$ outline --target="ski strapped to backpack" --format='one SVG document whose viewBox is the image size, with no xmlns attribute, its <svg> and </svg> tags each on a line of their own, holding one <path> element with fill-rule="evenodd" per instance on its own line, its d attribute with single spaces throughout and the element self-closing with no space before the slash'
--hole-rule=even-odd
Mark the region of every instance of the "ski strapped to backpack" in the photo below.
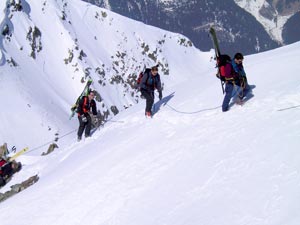
<svg viewBox="0 0 300 225">
<path fill-rule="evenodd" d="M 212 27 L 210 27 L 209 33 L 213 43 L 213 45 L 215 52 L 216 66 L 218 69 L 217 77 L 220 78 L 221 85 L 223 93 L 223 94 L 225 93 L 224 88 L 224 80 L 221 79 L 221 72 L 225 72 L 220 70 L 220 57 L 221 55 L 219 45 L 217 38 L 215 29 Z M 229 55 L 228 57 L 230 58 Z"/>
<path fill-rule="evenodd" d="M 80 95 L 77 99 L 75 103 L 71 108 L 71 114 L 69 119 L 73 119 L 72 118 L 75 114 L 77 110 L 78 105 L 80 100 L 83 96 L 87 96 L 90 88 L 91 83 L 92 85 L 92 80 L 90 79 L 88 79 L 86 84 L 81 94 Z"/>
<path fill-rule="evenodd" d="M 16 159 L 16 158 L 20 156 L 26 152 L 27 152 L 29 148 L 27 147 L 19 151 L 12 156 L 10 157 L 8 161 L 11 162 Z"/>
</svg>

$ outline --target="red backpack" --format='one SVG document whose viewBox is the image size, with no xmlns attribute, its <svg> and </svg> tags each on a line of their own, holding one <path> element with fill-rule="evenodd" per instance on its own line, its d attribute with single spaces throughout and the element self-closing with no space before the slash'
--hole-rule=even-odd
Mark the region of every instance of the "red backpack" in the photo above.
<svg viewBox="0 0 300 225">
<path fill-rule="evenodd" d="M 220 79 L 225 79 L 225 66 L 227 63 L 231 63 L 231 59 L 229 55 L 220 55 L 217 59 L 217 65 L 219 69 L 220 77 Z"/>
</svg>

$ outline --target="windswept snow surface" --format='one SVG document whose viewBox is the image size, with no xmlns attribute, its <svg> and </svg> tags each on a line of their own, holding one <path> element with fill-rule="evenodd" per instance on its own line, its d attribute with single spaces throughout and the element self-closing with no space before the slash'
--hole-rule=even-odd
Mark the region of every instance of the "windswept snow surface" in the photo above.
<svg viewBox="0 0 300 225">
<path fill-rule="evenodd" d="M 71 143 L 48 156 L 25 155 L 19 158 L 25 164 L 23 170 L 16 174 L 13 181 L 21 180 L 37 172 L 41 180 L 35 185 L 0 204 L 2 225 L 78 224 L 105 225 L 109 224 L 124 225 L 151 225 L 155 224 L 190 225 L 202 224 L 243 225 L 298 225 L 300 221 L 300 157 L 299 153 L 300 141 L 300 84 L 298 74 L 300 67 L 297 59 L 300 53 L 300 42 L 276 50 L 246 57 L 244 62 L 250 84 L 255 84 L 254 97 L 243 106 L 233 106 L 229 112 L 222 113 L 220 107 L 222 96 L 218 81 L 213 76 L 215 70 L 211 69 L 205 73 L 193 74 L 190 79 L 172 87 L 166 86 L 163 99 L 157 112 L 151 120 L 143 117 L 144 103 L 134 106 L 115 117 L 113 121 L 94 133 L 93 137 L 78 143 Z M 207 68 L 212 67 L 207 58 Z M 184 68 L 184 60 L 180 65 Z"/>
<path fill-rule="evenodd" d="M 228 112 L 222 114 L 220 106 L 223 99 L 220 83 L 215 77 L 214 62 L 210 61 L 213 52 L 203 53 L 192 47 L 188 49 L 178 47 L 175 41 L 170 41 L 163 50 L 169 61 L 170 75 L 161 77 L 165 84 L 161 102 L 156 102 L 156 113 L 152 119 L 144 118 L 145 102 L 141 102 L 121 112 L 103 127 L 93 133 L 92 137 L 76 143 L 76 133 L 71 133 L 61 139 L 58 148 L 50 155 L 40 156 L 41 150 L 37 149 L 17 158 L 24 164 L 22 170 L 4 187 L 0 191 L 5 193 L 11 185 L 18 183 L 35 174 L 39 174 L 40 180 L 32 186 L 0 204 L 0 217 L 1 225 L 53 225 L 80 225 L 84 224 L 95 225 L 254 225 L 300 225 L 300 219 L 300 140 L 300 93 L 299 66 L 300 42 L 279 49 L 245 57 L 244 64 L 250 85 L 255 85 L 252 98 L 242 106 L 233 105 Z M 58 126 L 77 128 L 77 120 L 72 120 L 73 126 L 68 125 L 69 121 L 63 108 L 56 115 L 51 104 L 45 104 L 39 109 L 35 109 L 38 114 L 48 110 L 50 116 L 46 117 L 51 122 L 52 116 Z M 26 113 L 16 107 L 27 103 L 19 92 L 16 91 L 10 120 L 20 122 Z M 12 87 L 16 82 L 23 89 L 29 77 L 2 76 L 0 86 L 7 91 L 2 93 L 10 93 L 8 87 Z M 6 126 L 11 136 L 11 140 L 21 138 L 25 143 L 27 137 L 41 129 L 39 124 L 34 122 L 22 137 L 13 137 L 13 130 L 19 128 Z M 145 29 L 146 36 L 156 40 L 159 30 L 154 28 Z M 39 90 L 44 95 L 57 100 L 57 92 L 44 94 L 42 86 Z M 53 82 L 50 77 L 42 78 L 45 87 L 51 86 Z M 20 61 L 23 69 L 28 61 Z M 40 102 L 39 95 L 34 101 Z"/>
</svg>

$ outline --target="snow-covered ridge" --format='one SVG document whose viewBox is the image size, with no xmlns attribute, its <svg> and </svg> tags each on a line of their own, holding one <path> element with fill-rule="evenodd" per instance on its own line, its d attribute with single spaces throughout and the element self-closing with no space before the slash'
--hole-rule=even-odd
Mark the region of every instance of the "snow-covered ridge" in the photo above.
<svg viewBox="0 0 300 225">
<path fill-rule="evenodd" d="M 24 163 L 23 169 L 13 177 L 9 185 L 27 178 L 38 173 L 41 179 L 32 186 L 0 204 L 0 215 L 1 225 L 32 225 L 49 224 L 64 225 L 68 224 L 77 225 L 87 224 L 92 225 L 218 225 L 298 225 L 300 221 L 299 207 L 300 189 L 300 179 L 299 132 L 300 128 L 299 105 L 300 94 L 299 77 L 295 72 L 300 70 L 298 57 L 300 53 L 300 41 L 298 43 L 268 52 L 245 57 L 244 64 L 250 85 L 257 85 L 253 90 L 254 97 L 243 106 L 232 105 L 231 110 L 223 114 L 220 107 L 223 97 L 219 81 L 215 77 L 214 62 L 209 62 L 209 53 L 197 59 L 197 54 L 186 55 L 183 61 L 179 55 L 176 69 L 185 68 L 185 73 L 173 72 L 176 81 L 185 75 L 190 77 L 176 84 L 167 79 L 163 100 L 155 103 L 158 111 L 151 120 L 144 118 L 144 104 L 138 104 L 118 114 L 114 119 L 121 123 L 108 123 L 90 138 L 75 144 L 70 137 L 67 143 L 46 157 L 38 156 L 39 150 L 24 155 L 18 159 Z M 198 70 L 193 72 L 186 64 L 190 60 Z M 7 186 L 0 191 L 7 190 Z"/>
<path fill-rule="evenodd" d="M 10 91 L 14 93 L 11 99 L 4 98 L 4 104 L 17 103 L 2 110 L 0 119 L 3 128 L 0 134 L 1 140 L 13 143 L 20 148 L 24 146 L 36 146 L 50 139 L 54 139 L 57 134 L 62 134 L 77 127 L 77 119 L 68 121 L 71 107 L 82 90 L 87 77 L 91 77 L 93 81 L 93 87 L 98 93 L 97 98 L 99 111 L 104 119 L 109 118 L 121 111 L 135 104 L 140 100 L 140 95 L 132 88 L 137 74 L 146 67 L 159 64 L 162 77 L 167 79 L 176 66 L 176 55 L 193 54 L 196 50 L 185 36 L 164 31 L 124 17 L 78 0 L 73 1 L 59 0 L 39 1 L 29 0 L 18 3 L 14 1 L 1 1 L 1 17 L 0 56 L 1 60 L 0 75 L 2 87 L 0 91 L 1 96 L 6 96 Z M 28 132 L 32 133 L 28 138 L 24 134 Z M 18 119 L 9 119 L 8 114 Z M 32 132 L 29 127 L 36 127 Z M 179 68 L 183 72 L 185 68 Z"/>
</svg>

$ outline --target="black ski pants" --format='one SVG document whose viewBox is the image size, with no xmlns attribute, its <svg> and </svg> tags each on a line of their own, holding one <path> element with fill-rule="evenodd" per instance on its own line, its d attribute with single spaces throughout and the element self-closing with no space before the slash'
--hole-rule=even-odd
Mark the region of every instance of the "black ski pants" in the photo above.
<svg viewBox="0 0 300 225">
<path fill-rule="evenodd" d="M 77 135 L 81 138 L 84 131 L 85 131 L 85 137 L 89 137 L 90 135 L 91 128 L 92 124 L 92 120 L 90 115 L 87 113 L 85 114 L 84 114 L 87 119 L 87 122 L 83 122 L 82 119 L 82 117 L 78 116 L 79 123 L 79 127 Z"/>
<path fill-rule="evenodd" d="M 141 89 L 141 93 L 144 98 L 145 96 L 146 102 L 146 107 L 145 111 L 147 112 L 151 112 L 152 107 L 154 103 L 154 91 L 150 91 L 143 89 Z"/>
</svg>

